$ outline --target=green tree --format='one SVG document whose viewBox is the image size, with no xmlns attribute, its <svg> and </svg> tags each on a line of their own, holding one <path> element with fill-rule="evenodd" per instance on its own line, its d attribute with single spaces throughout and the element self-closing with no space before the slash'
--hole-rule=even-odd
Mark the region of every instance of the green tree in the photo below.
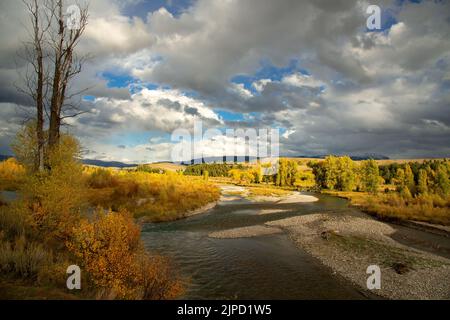
<svg viewBox="0 0 450 320">
<path fill-rule="evenodd" d="M 424 169 L 420 169 L 419 172 L 418 183 L 417 187 L 417 191 L 421 194 L 426 194 L 428 191 L 428 178 L 427 171 Z"/>
<path fill-rule="evenodd" d="M 442 195 L 446 196 L 448 195 L 450 190 L 449 177 L 447 169 L 444 165 L 443 166 L 442 164 L 438 166 L 436 173 L 436 182 L 437 192 L 441 193 Z"/>
<path fill-rule="evenodd" d="M 400 192 L 406 187 L 405 182 L 405 173 L 404 169 L 398 168 L 394 178 L 393 181 L 396 186 L 396 189 L 399 193 Z"/>
<path fill-rule="evenodd" d="M 297 162 L 293 161 L 288 161 L 287 164 L 287 185 L 292 186 L 294 186 L 296 181 L 296 178 L 298 170 L 297 168 L 298 168 Z"/>
<path fill-rule="evenodd" d="M 297 175 L 296 184 L 301 188 L 308 189 L 314 187 L 316 183 L 315 178 L 315 176 L 312 171 L 308 170 L 302 170 L 297 173 Z"/>
<path fill-rule="evenodd" d="M 278 170 L 275 181 L 275 185 L 280 186 L 294 186 L 295 184 L 298 168 L 297 170 L 298 165 L 296 161 L 289 160 L 285 159 L 281 158 L 283 159 L 279 159 L 279 165 Z"/>
<path fill-rule="evenodd" d="M 362 189 L 367 192 L 373 193 L 377 193 L 382 178 L 379 175 L 379 169 L 377 163 L 372 159 L 361 162 L 361 177 Z"/>
<path fill-rule="evenodd" d="M 405 165 L 404 174 L 404 180 L 405 178 L 404 185 L 412 192 L 414 192 L 415 188 L 414 174 L 409 164 L 407 164 Z"/>
<path fill-rule="evenodd" d="M 407 199 L 412 198 L 412 195 L 408 187 L 406 185 L 400 192 L 400 194 L 402 197 Z"/>
<path fill-rule="evenodd" d="M 310 161 L 307 165 L 312 169 L 312 173 L 313 173 L 316 185 L 320 188 L 326 188 L 325 174 L 326 172 L 323 162 L 314 161 Z"/>
<path fill-rule="evenodd" d="M 338 161 L 336 157 L 332 156 L 327 156 L 324 161 L 323 163 L 323 167 L 325 172 L 324 177 L 324 186 L 327 188 L 332 190 L 336 188 L 338 183 Z"/>
<path fill-rule="evenodd" d="M 352 191 L 355 187 L 356 182 L 356 178 L 354 162 L 347 156 L 337 158 L 337 189 L 344 191 Z"/>
</svg>

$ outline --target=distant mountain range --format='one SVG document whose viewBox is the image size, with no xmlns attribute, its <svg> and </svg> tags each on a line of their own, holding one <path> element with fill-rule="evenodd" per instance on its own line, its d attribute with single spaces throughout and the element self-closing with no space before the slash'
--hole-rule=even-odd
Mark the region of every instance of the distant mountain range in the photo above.
<svg viewBox="0 0 450 320">
<path fill-rule="evenodd" d="M 364 154 L 362 155 L 350 155 L 350 158 L 353 160 L 366 160 L 370 159 L 377 160 L 389 160 L 390 158 L 384 155 L 378 154 Z M 329 155 L 314 155 L 312 156 L 294 156 L 291 158 L 313 158 L 322 159 Z M 335 155 L 338 156 L 343 156 L 341 155 Z"/>
<path fill-rule="evenodd" d="M 226 161 L 226 157 L 204 157 L 202 158 L 194 159 L 187 161 L 183 161 L 182 164 L 187 165 L 193 164 L 208 163 L 215 163 L 213 162 L 221 163 Z M 243 156 L 239 157 L 235 156 L 230 156 L 229 158 L 234 162 L 247 162 L 255 160 L 259 159 L 258 158 L 253 156 L 247 156 L 243 157 Z"/>
<path fill-rule="evenodd" d="M 136 167 L 138 164 L 130 164 L 117 161 L 107 161 L 91 159 L 82 159 L 82 163 L 88 165 L 93 165 L 101 167 L 110 167 L 125 168 Z M 181 163 L 187 165 L 195 163 L 206 163 L 223 162 L 225 158 L 223 157 L 205 157 L 201 159 L 194 159 Z M 365 154 L 363 155 L 356 155 L 350 156 L 351 159 L 356 160 L 364 160 L 368 159 L 381 160 L 386 160 L 390 158 L 384 155 L 374 154 Z M 247 162 L 259 159 L 256 157 L 230 157 L 234 159 L 234 162 Z M 326 155 L 318 155 L 308 156 L 292 156 L 289 158 L 313 158 L 318 159 L 325 158 Z M 6 155 L 0 155 L 0 161 L 3 161 L 7 159 L 13 157 Z"/>
<path fill-rule="evenodd" d="M 129 164 L 117 161 L 106 161 L 90 159 L 82 159 L 82 163 L 88 165 L 93 165 L 103 167 L 111 167 L 124 168 L 135 167 L 138 165 L 136 164 Z M 14 156 L 8 155 L 0 155 L 0 161 L 4 161 Z"/>
<path fill-rule="evenodd" d="M 90 159 L 82 159 L 82 163 L 88 165 L 93 165 L 103 167 L 107 167 L 126 168 L 135 167 L 138 165 L 136 164 L 129 164 L 117 161 L 106 161 Z"/>
<path fill-rule="evenodd" d="M 181 163 L 187 165 L 197 163 L 208 163 L 221 162 L 225 162 L 226 157 L 205 157 L 201 159 L 194 159 L 187 161 Z M 383 155 L 377 154 L 365 154 L 363 155 L 352 155 L 349 157 L 353 160 L 365 160 L 369 159 L 380 160 L 388 160 L 389 157 Z M 241 157 L 231 156 L 230 159 L 234 159 L 234 162 L 247 162 L 259 159 L 259 158 L 254 156 L 250 156 Z M 299 156 L 290 156 L 287 158 L 308 158 L 319 159 L 323 159 L 328 155 L 301 155 Z"/>
</svg>

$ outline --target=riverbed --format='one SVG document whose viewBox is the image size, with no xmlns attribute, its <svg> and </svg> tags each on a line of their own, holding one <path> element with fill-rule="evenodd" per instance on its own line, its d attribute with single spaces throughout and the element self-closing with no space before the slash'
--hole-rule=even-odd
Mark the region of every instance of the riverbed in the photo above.
<svg viewBox="0 0 450 320">
<path fill-rule="evenodd" d="M 143 241 L 149 250 L 169 257 L 182 277 L 186 279 L 187 292 L 183 298 L 190 299 L 367 299 L 368 295 L 333 272 L 307 253 L 296 247 L 285 233 L 242 238 L 223 239 L 210 237 L 210 233 L 229 229 L 262 225 L 266 222 L 316 212 L 340 212 L 348 209 L 346 200 L 323 195 L 315 195 L 319 200 L 315 202 L 293 203 L 257 202 L 234 196 L 223 197 L 216 207 L 202 214 L 178 221 L 144 225 L 142 232 Z"/>
</svg>

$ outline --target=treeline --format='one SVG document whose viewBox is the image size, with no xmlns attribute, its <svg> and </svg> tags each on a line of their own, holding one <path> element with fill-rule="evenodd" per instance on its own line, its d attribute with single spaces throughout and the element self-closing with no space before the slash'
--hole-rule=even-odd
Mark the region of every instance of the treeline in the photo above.
<svg viewBox="0 0 450 320">
<path fill-rule="evenodd" d="M 321 162 L 309 162 L 308 164 L 313 170 L 317 186 L 325 189 L 343 191 L 364 191 L 372 193 L 376 193 L 382 184 L 390 185 L 394 185 L 397 191 L 406 196 L 412 196 L 429 193 L 447 196 L 450 190 L 449 182 L 450 168 L 450 161 L 446 160 L 435 160 L 425 161 L 421 163 L 417 162 L 413 162 L 402 164 L 396 163 L 380 166 L 373 160 L 367 160 L 356 162 L 352 160 L 347 156 L 342 157 L 328 156 Z"/>
<path fill-rule="evenodd" d="M 332 190 L 347 191 L 364 191 L 374 193 L 378 191 L 379 186 L 383 183 L 383 179 L 379 174 L 379 169 L 377 163 L 373 159 L 361 161 L 357 163 L 347 156 L 339 157 L 331 156 L 327 156 L 323 162 L 309 162 L 308 166 L 312 168 L 316 183 L 318 187 Z"/>
<path fill-rule="evenodd" d="M 211 177 L 229 177 L 229 171 L 233 169 L 239 169 L 241 170 L 245 168 L 245 166 L 241 164 L 237 164 L 215 163 L 209 164 L 203 163 L 205 164 L 196 164 L 188 166 L 184 171 L 184 175 L 199 176 L 204 176 L 205 174 Z"/>
<path fill-rule="evenodd" d="M 397 191 L 406 196 L 411 196 L 429 194 L 436 194 L 445 197 L 449 194 L 450 190 L 449 178 L 450 174 L 450 161 L 445 159 L 443 160 L 429 160 L 421 163 L 417 162 L 412 162 L 399 165 L 386 165 L 381 168 L 382 175 L 385 175 L 387 180 L 396 186 Z M 391 173 L 395 170 L 395 174 Z"/>
<path fill-rule="evenodd" d="M 438 159 L 433 160 L 425 160 L 422 162 L 409 162 L 407 163 L 410 167 L 414 175 L 416 183 L 418 182 L 419 172 L 421 169 L 425 169 L 428 171 L 432 170 L 433 171 L 438 171 L 439 167 L 446 163 L 450 161 L 447 159 L 440 160 Z M 405 169 L 405 164 L 395 163 L 384 165 L 379 165 L 380 174 L 384 179 L 386 184 L 394 183 L 393 180 L 395 178 L 398 169 Z"/>
<path fill-rule="evenodd" d="M 306 170 L 301 170 L 299 166 L 301 162 L 297 160 L 293 160 L 282 158 L 280 158 L 275 166 L 271 163 L 259 163 L 251 167 L 241 169 L 235 168 L 230 170 L 228 174 L 233 180 L 235 182 L 241 184 L 258 183 L 272 183 L 277 186 L 282 187 L 294 187 L 308 190 L 315 187 L 314 175 L 311 170 L 307 168 Z"/>
<path fill-rule="evenodd" d="M 138 165 L 135 171 L 138 172 L 154 173 L 163 174 L 167 171 L 161 168 L 153 167 L 146 165 Z"/>
</svg>

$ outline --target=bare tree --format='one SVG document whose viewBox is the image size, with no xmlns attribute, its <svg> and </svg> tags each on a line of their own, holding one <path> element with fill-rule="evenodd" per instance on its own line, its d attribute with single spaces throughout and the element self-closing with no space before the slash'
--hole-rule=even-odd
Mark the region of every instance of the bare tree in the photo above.
<svg viewBox="0 0 450 320">
<path fill-rule="evenodd" d="M 27 71 L 24 77 L 25 86 L 19 90 L 30 96 L 36 108 L 36 134 L 37 148 L 35 164 L 35 169 L 40 171 L 44 170 L 45 158 L 45 150 L 55 145 L 59 142 L 61 121 L 65 118 L 72 117 L 79 115 L 77 106 L 69 102 L 72 97 L 81 93 L 83 91 L 68 94 L 71 79 L 79 73 L 86 58 L 77 56 L 75 50 L 87 25 L 88 13 L 88 7 L 72 6 L 76 10 L 68 15 L 64 0 L 22 0 L 29 14 L 30 22 L 29 41 L 25 42 L 24 58 L 28 65 Z M 45 131 L 45 114 L 49 122 L 47 142 Z M 66 23 L 70 17 L 72 13 L 75 20 L 73 24 Z M 65 114 L 64 111 L 71 111 L 73 114 Z"/>
<path fill-rule="evenodd" d="M 24 3 L 29 13 L 31 26 L 30 35 L 30 41 L 25 44 L 25 58 L 32 68 L 32 73 L 27 72 L 25 78 L 26 88 L 22 91 L 29 95 L 35 103 L 36 109 L 36 126 L 37 152 L 35 162 L 35 169 L 41 171 L 44 169 L 44 150 L 45 146 L 44 127 L 44 110 L 45 108 L 44 101 L 46 93 L 46 86 L 47 78 L 44 67 L 44 58 L 45 36 L 51 26 L 52 21 L 51 12 L 41 9 L 39 0 L 32 0 Z"/>
<path fill-rule="evenodd" d="M 63 0 L 57 0 L 55 7 L 55 17 L 57 24 L 57 33 L 52 34 L 51 39 L 51 47 L 53 51 L 53 64 L 52 93 L 50 103 L 49 145 L 51 147 L 58 143 L 60 135 L 60 129 L 62 117 L 62 113 L 67 96 L 68 84 L 72 78 L 81 72 L 81 68 L 84 61 L 83 58 L 78 59 L 74 51 L 87 25 L 88 13 L 87 7 L 80 9 L 76 18 L 78 19 L 76 28 L 69 28 L 65 23 L 64 7 Z"/>
</svg>

